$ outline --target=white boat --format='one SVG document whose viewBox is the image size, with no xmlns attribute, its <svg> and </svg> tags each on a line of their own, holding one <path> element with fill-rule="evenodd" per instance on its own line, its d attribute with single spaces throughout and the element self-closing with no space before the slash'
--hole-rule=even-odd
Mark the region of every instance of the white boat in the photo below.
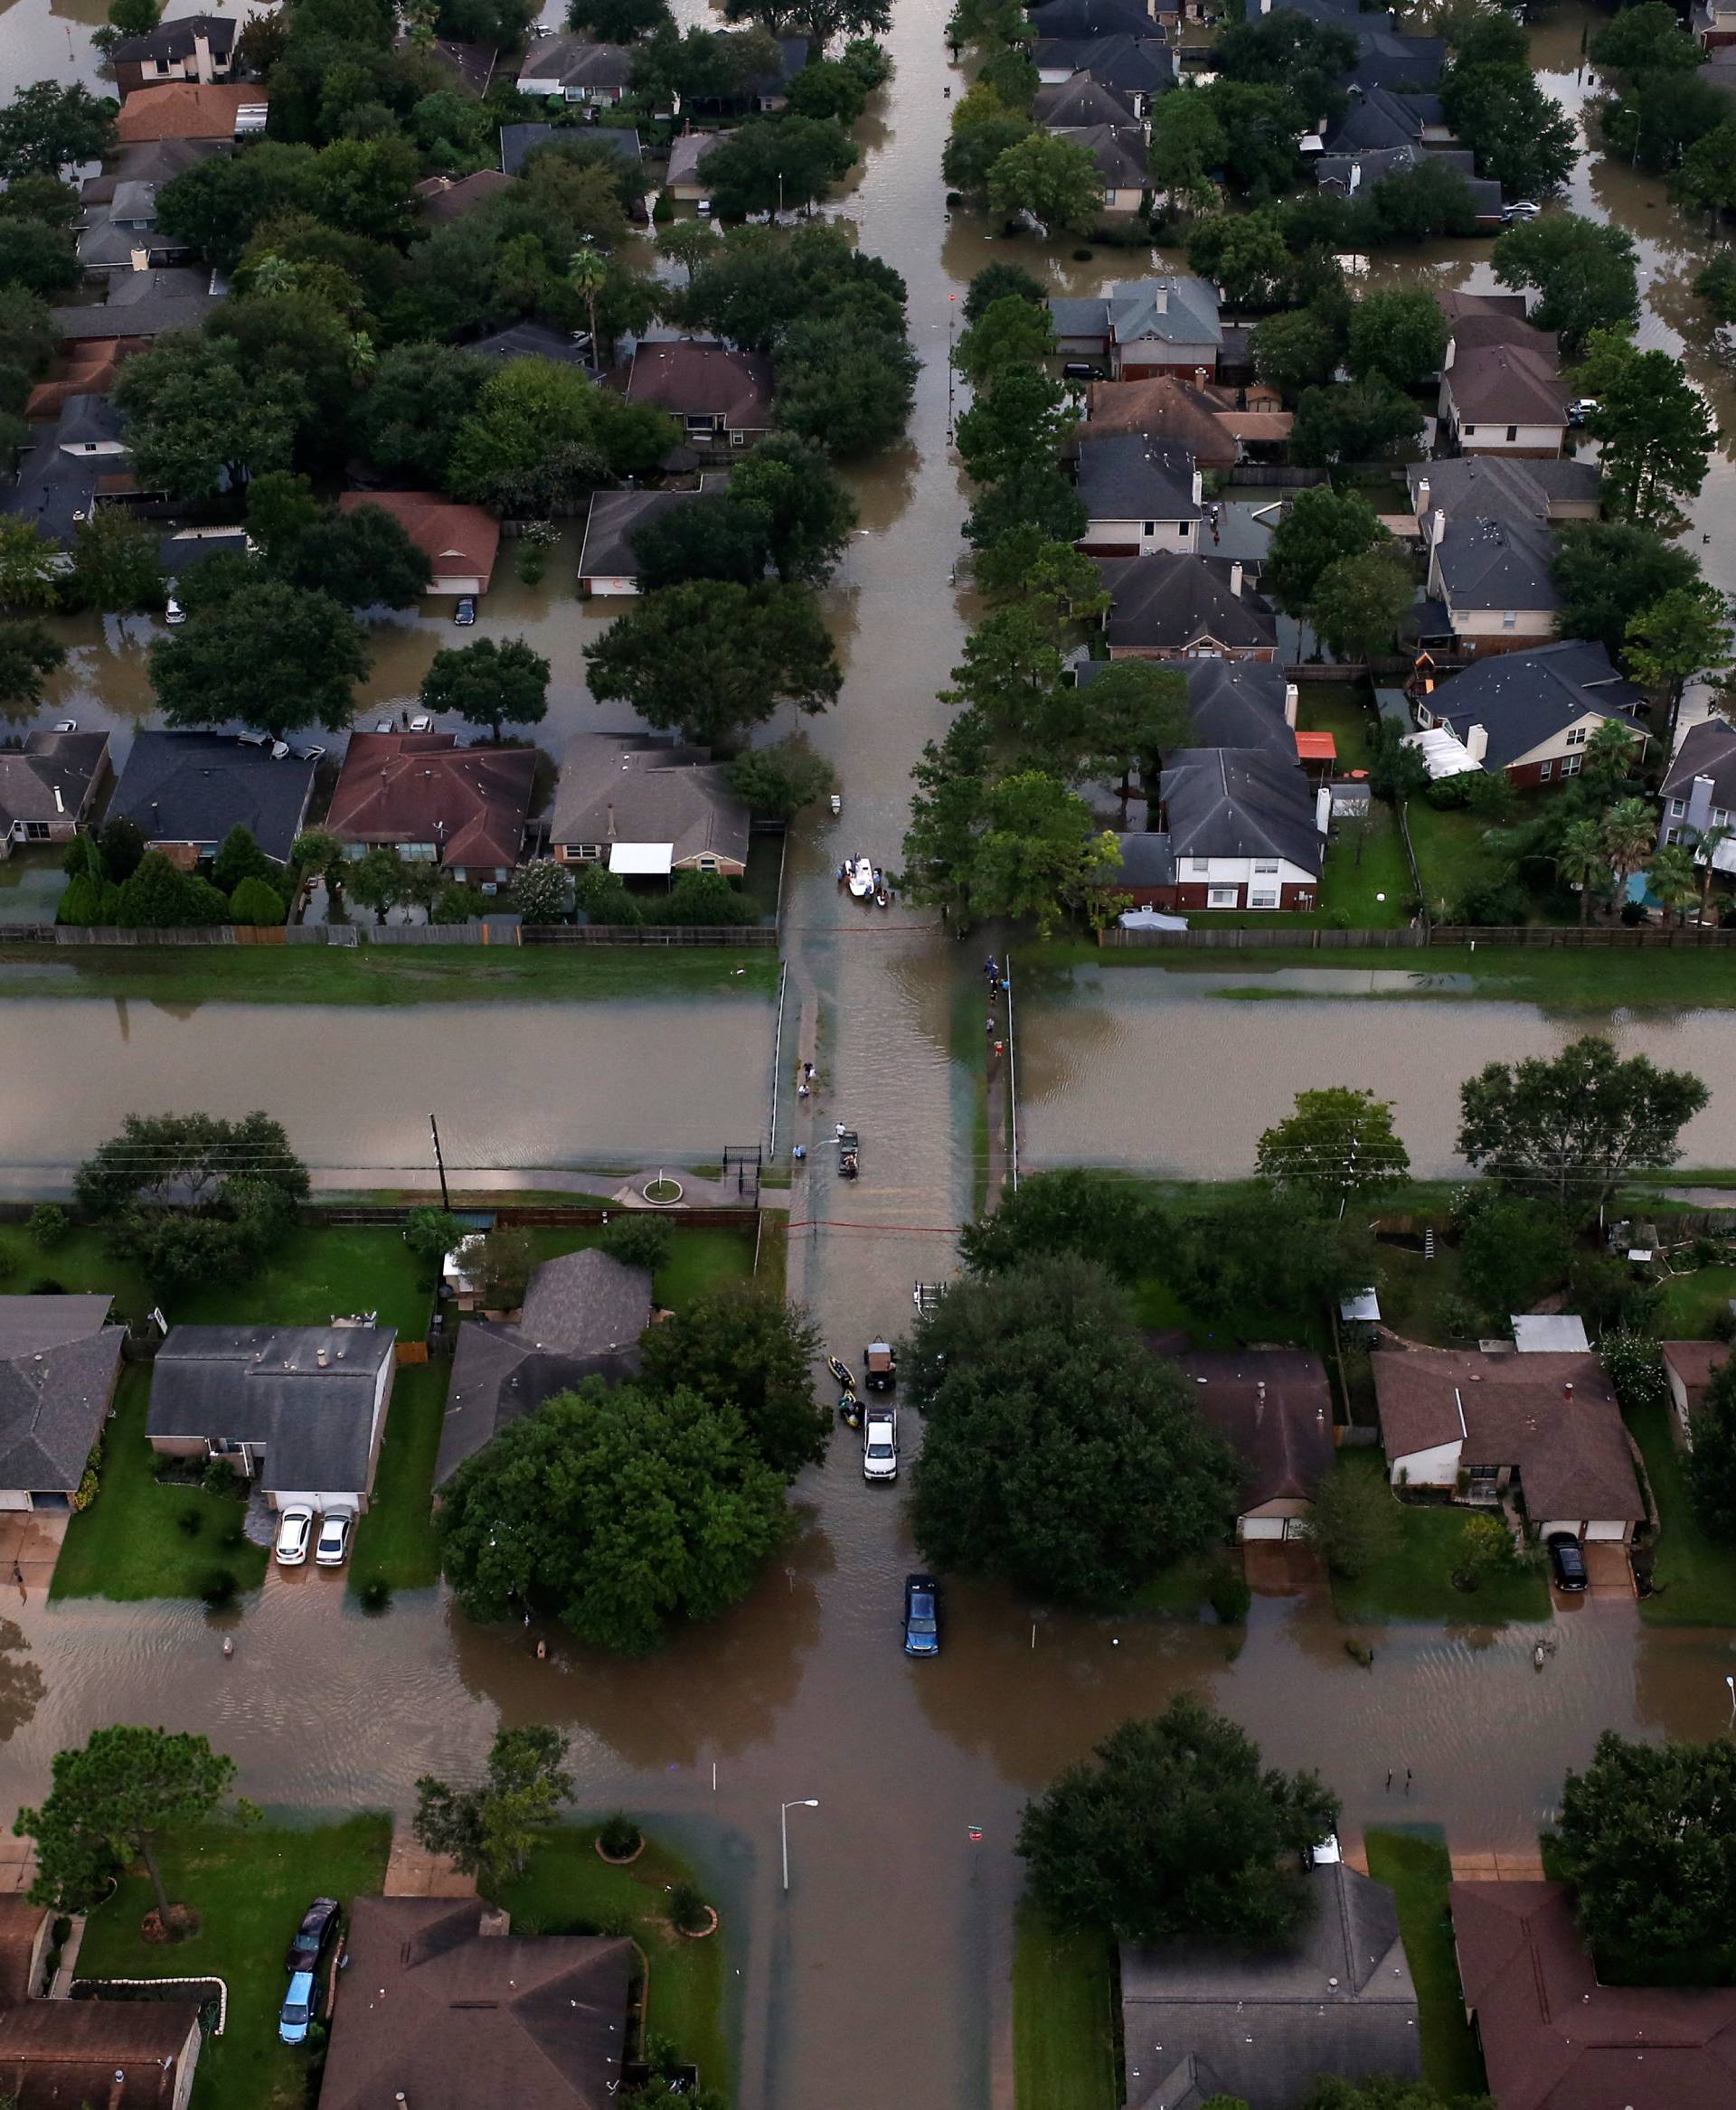
<svg viewBox="0 0 1736 2110">
<path fill-rule="evenodd" d="M 873 869 L 871 862 L 866 856 L 859 856 L 850 863 L 848 883 L 850 894 L 860 900 L 869 899 L 874 891 Z"/>
</svg>

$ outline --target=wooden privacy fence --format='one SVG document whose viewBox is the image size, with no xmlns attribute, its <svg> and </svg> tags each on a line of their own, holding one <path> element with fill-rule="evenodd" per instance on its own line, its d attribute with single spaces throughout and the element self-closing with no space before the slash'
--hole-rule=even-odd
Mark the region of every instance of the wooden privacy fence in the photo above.
<svg viewBox="0 0 1736 2110">
<path fill-rule="evenodd" d="M 1736 928 L 1710 929 L 1646 927 L 1534 927 L 1415 926 L 1392 929 L 1297 928 L 1275 919 L 1270 926 L 1252 928 L 1198 927 L 1178 931 L 1112 926 L 1099 933 L 1099 945 L 1107 949 L 1142 948 L 1264 950 L 1418 949 L 1479 946 L 1511 948 L 1716 949 L 1736 944 Z"/>
<path fill-rule="evenodd" d="M 164 928 L 58 926 L 52 924 L 0 925 L 0 949 L 11 946 L 128 948 L 144 947 L 205 947 L 299 945 L 355 947 L 575 945 L 617 947 L 693 947 L 775 949 L 779 939 L 773 925 L 707 927 L 670 925 L 614 926 L 524 926 L 505 916 L 449 925 L 305 925 L 284 927 L 220 925 Z"/>
</svg>

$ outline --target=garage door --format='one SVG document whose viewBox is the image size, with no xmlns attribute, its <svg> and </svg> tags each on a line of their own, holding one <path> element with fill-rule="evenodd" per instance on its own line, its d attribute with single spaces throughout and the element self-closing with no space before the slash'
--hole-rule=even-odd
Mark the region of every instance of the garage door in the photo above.
<svg viewBox="0 0 1736 2110">
<path fill-rule="evenodd" d="M 1285 1537 L 1285 1520 L 1278 1518 L 1250 1516 L 1241 1519 L 1241 1533 L 1244 1540 L 1278 1540 Z"/>
<path fill-rule="evenodd" d="M 1619 1540 L 1625 1537 L 1625 1527 L 1619 1522 L 1593 1521 L 1588 1523 L 1585 1537 L 1591 1540 Z"/>
</svg>

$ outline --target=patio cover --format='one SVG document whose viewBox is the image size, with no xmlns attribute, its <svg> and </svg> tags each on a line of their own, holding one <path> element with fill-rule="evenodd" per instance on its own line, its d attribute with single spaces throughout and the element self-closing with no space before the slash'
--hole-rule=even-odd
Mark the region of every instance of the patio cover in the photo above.
<svg viewBox="0 0 1736 2110">
<path fill-rule="evenodd" d="M 668 876 L 672 870 L 674 846 L 673 843 L 630 843 L 617 842 L 610 846 L 609 867 L 610 872 L 630 876 Z"/>
</svg>

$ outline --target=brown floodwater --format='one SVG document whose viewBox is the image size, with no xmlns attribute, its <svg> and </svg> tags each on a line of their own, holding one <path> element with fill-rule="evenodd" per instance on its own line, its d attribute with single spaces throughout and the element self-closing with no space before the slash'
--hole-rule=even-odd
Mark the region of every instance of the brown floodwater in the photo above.
<svg viewBox="0 0 1736 2110">
<path fill-rule="evenodd" d="M 1374 1667 L 1357 1668 L 1326 1606 L 1309 1600 L 1257 1601 L 1241 1644 L 1189 1621 L 1066 1617 L 998 1587 L 952 1586 L 942 1658 L 912 1665 L 899 1652 L 899 1585 L 915 1559 L 894 1494 L 863 1485 L 848 1435 L 799 1486 L 801 1531 L 746 1604 L 647 1663 L 606 1662 L 524 1629 L 476 1629 L 437 1591 L 406 1594 L 378 1621 L 356 1614 L 328 1575 L 277 1573 L 233 1622 L 236 1654 L 197 1606 L 28 1604 L 0 1634 L 0 1740 L 7 1807 L 40 1794 L 54 1749 L 117 1718 L 203 1729 L 239 1760 L 243 1792 L 289 1809 L 409 1804 L 416 1776 L 474 1766 L 498 1721 L 557 1720 L 571 1731 L 581 1807 L 629 1806 L 692 1851 L 722 1910 L 743 2105 L 787 2110 L 929 2110 L 1012 2102 L 1008 1956 L 1020 1867 L 1010 1847 L 1023 1800 L 1120 1719 L 1191 1690 L 1243 1721 L 1277 1764 L 1316 1766 L 1344 1799 L 1349 1831 L 1390 1815 L 1439 1823 L 1464 1847 L 1524 1845 L 1603 1727 L 1705 1737 L 1726 1723 L 1736 1634 L 1643 1629 L 1632 1604 L 1598 1601 L 1557 1616 L 1546 1669 L 1532 1668 L 1535 1630 L 1417 1625 L 1368 1629 Z M 910 447 L 854 476 L 864 523 L 827 604 L 849 657 L 844 700 L 811 732 L 843 779 L 845 817 L 802 832 L 791 850 L 785 1065 L 811 1053 L 826 1088 L 808 1114 L 780 1108 L 816 1151 L 793 1195 L 790 1279 L 842 1355 L 908 1320 L 912 1280 L 944 1275 L 972 1192 L 970 1079 L 951 1050 L 952 988 L 977 969 L 925 915 L 854 909 L 830 879 L 844 852 L 895 859 L 914 753 L 945 721 L 936 697 L 971 612 L 949 583 L 965 498 L 948 440 L 946 344 L 964 280 L 1007 246 L 945 216 L 938 168 L 948 112 L 942 0 L 900 0 L 877 145 L 840 212 L 910 282 L 911 334 L 924 363 Z M 1552 1025 L 1485 1005 L 1231 1004 L 1172 992 L 1107 994 L 1086 978 L 1068 1003 L 1034 987 L 1025 1025 L 1027 1135 L 1056 1155 L 1198 1164 L 1197 1133 L 1239 1173 L 1260 1109 L 1354 1058 L 1401 1099 L 1413 1149 L 1427 1150 L 1428 1101 L 1449 1102 L 1464 1069 L 1519 1045 L 1552 1045 Z M 438 1036 L 471 1049 L 469 1022 L 439 1012 L 333 1015 L 318 1055 L 249 1063 L 249 1095 L 298 1106 L 299 1076 L 347 1042 L 344 1076 L 421 1110 L 420 1071 Z M 594 1081 L 592 1006 L 571 1010 L 567 1048 L 501 1078 L 473 1060 L 454 1121 L 478 1137 L 552 1138 Z M 524 628 L 556 667 L 550 739 L 592 718 L 578 653 L 595 626 L 568 596 L 571 550 L 533 595 L 508 580 L 488 604 L 487 628 Z M 90 633 L 52 709 L 121 724 L 145 707 L 137 642 Z M 1654 330 L 1673 312 L 1657 280 L 1684 271 L 1690 243 L 1645 187 L 1590 174 L 1586 199 L 1644 223 Z M 382 629 L 371 710 L 406 696 L 445 627 L 432 619 Z M 203 1102 L 241 1022 L 150 1026 L 151 1047 L 180 1048 Z M 1020 243 L 1018 255 L 1072 288 L 1140 265 L 1138 252 L 1058 266 Z M 835 1118 L 862 1131 L 863 1178 L 839 1183 L 825 1150 Z M 1571 65 L 1580 17 L 1559 15 L 1539 37 L 1548 64 Z M 821 1806 L 790 1811 L 791 1888 L 779 1888 L 778 1804 L 809 1796 Z M 137 1041 L 111 1056 L 119 1076 L 162 1086 L 167 1052 L 133 1070 Z M 56 1003 L 30 1029 L 60 1057 L 72 1009 Z M 1692 1020 L 1622 1025 L 1635 1036 L 1701 1031 Z M 1209 1103 L 1177 1079 L 1190 1068 L 1216 1087 Z M 262 1028 L 289 1054 L 286 1013 Z M 1382 1785 L 1411 1767 L 1408 1799 Z M 643 1109 L 661 1134 L 670 1106 Z"/>
</svg>

